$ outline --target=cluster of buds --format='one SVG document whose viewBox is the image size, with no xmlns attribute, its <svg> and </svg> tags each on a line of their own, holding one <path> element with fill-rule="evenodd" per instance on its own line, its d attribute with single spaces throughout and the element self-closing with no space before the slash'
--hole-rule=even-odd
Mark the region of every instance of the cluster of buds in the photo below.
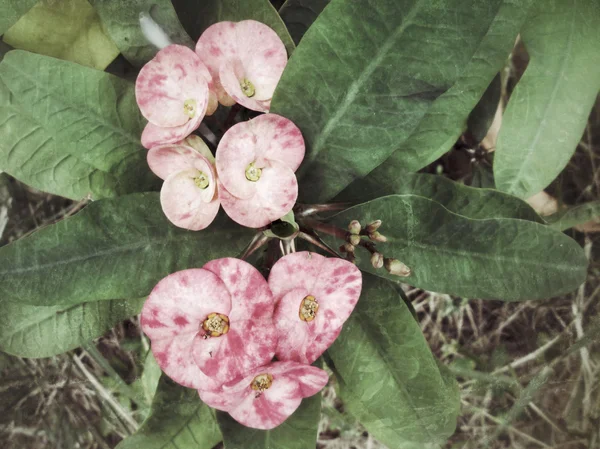
<svg viewBox="0 0 600 449">
<path fill-rule="evenodd" d="M 376 220 L 363 227 L 358 220 L 352 220 L 348 225 L 345 237 L 345 243 L 341 245 L 339 250 L 346 255 L 346 259 L 355 264 L 356 258 L 355 252 L 357 247 L 364 247 L 371 255 L 370 261 L 373 268 L 378 269 L 385 268 L 390 274 L 402 277 L 407 277 L 411 275 L 411 271 L 408 266 L 396 259 L 391 258 L 387 258 L 376 248 L 376 244 L 387 242 L 387 238 L 377 230 L 382 226 L 382 220 Z"/>
</svg>

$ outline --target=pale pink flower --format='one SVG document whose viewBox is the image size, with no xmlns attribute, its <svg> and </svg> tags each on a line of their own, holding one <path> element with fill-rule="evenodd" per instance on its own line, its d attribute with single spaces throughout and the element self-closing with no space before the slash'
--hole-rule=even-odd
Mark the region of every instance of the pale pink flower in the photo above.
<svg viewBox="0 0 600 449">
<path fill-rule="evenodd" d="M 142 114 L 149 122 L 142 134 L 142 144 L 147 148 L 151 148 L 156 145 L 177 142 L 182 140 L 194 131 L 200 124 L 208 109 L 208 113 L 212 113 L 217 106 L 216 99 L 209 89 L 212 84 L 212 77 L 209 72 L 195 52 L 186 47 L 179 45 L 169 45 L 158 52 L 156 56 L 142 68 L 137 78 L 135 89 L 137 103 Z"/>
<path fill-rule="evenodd" d="M 308 365 L 287 361 L 285 362 L 274 362 L 251 370 L 241 379 L 225 386 L 217 393 L 213 392 L 199 391 L 200 398 L 210 406 L 228 412 L 235 420 L 248 427 L 266 430 L 274 428 L 284 422 L 299 406 L 303 398 L 317 394 L 328 383 L 328 375 L 324 370 Z"/>
<path fill-rule="evenodd" d="M 265 112 L 269 110 L 272 97 L 287 62 L 287 55 L 285 47 L 278 35 L 271 28 L 257 21 L 246 20 L 239 22 L 219 22 L 206 29 L 197 43 L 196 52 L 211 73 L 214 81 L 214 90 L 220 103 L 229 106 L 236 102 L 252 110 Z"/>
<path fill-rule="evenodd" d="M 273 266 L 269 276 L 269 285 L 277 303 L 274 317 L 278 335 L 278 344 L 275 356 L 280 360 L 290 360 L 302 363 L 312 363 L 330 346 L 340 333 L 343 324 L 351 314 L 359 298 L 362 286 L 362 277 L 360 271 L 354 264 L 340 258 L 327 258 L 316 253 L 306 252 L 296 252 L 283 257 Z"/>
<path fill-rule="evenodd" d="M 184 141 L 177 144 L 167 144 L 154 147 L 148 151 L 147 158 L 149 166 L 154 173 L 165 181 L 161 189 L 160 198 L 162 209 L 168 219 L 178 227 L 191 230 L 202 230 L 209 226 L 217 215 L 220 205 L 217 193 L 217 179 L 214 167 L 214 158 L 200 137 L 191 136 Z"/>
<path fill-rule="evenodd" d="M 199 269 L 189 269 L 174 273 L 161 280 L 152 291 L 144 305 L 141 315 L 141 327 L 150 340 L 153 354 L 162 370 L 175 381 L 185 386 L 202 390 L 215 390 L 226 383 L 242 377 L 255 368 L 269 363 L 273 357 L 276 345 L 276 335 L 272 319 L 274 300 L 265 279 L 252 265 L 237 259 L 225 258 L 211 261 Z"/>
<path fill-rule="evenodd" d="M 298 184 L 294 173 L 302 161 L 305 153 L 304 141 L 300 131 L 289 119 L 273 114 L 265 114 L 248 121 L 236 124 L 226 132 L 219 144 L 216 154 L 216 164 L 219 181 L 219 197 L 225 211 L 233 220 L 242 225 L 255 228 L 265 226 L 287 214 L 294 206 L 298 193 Z"/>
</svg>

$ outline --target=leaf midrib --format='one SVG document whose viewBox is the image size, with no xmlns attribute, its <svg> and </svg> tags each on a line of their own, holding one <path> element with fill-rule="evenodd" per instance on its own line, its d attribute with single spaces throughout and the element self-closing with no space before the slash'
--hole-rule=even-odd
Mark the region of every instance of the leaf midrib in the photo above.
<svg viewBox="0 0 600 449">
<path fill-rule="evenodd" d="M 312 146 L 312 151 L 306 153 L 304 164 L 312 164 L 319 155 L 322 147 L 337 124 L 346 113 L 353 103 L 357 96 L 362 86 L 367 82 L 369 78 L 389 52 L 393 47 L 400 35 L 402 35 L 416 14 L 420 7 L 423 0 L 417 0 L 406 14 L 402 22 L 397 28 L 385 41 L 369 64 L 367 64 L 356 80 L 351 83 L 343 100 L 335 113 L 331 116 L 314 142 Z M 320 27 L 315 29 L 320 31 Z"/>
</svg>

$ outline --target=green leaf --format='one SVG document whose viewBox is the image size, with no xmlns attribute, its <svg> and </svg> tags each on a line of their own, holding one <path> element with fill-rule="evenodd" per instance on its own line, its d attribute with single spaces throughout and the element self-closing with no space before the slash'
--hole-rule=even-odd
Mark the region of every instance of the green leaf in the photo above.
<svg viewBox="0 0 600 449">
<path fill-rule="evenodd" d="M 427 198 L 439 203 L 450 211 L 463 216 L 476 219 L 495 218 L 517 218 L 542 223 L 544 222 L 528 203 L 518 198 L 495 190 L 469 187 L 441 176 L 426 174 L 396 174 L 389 172 L 379 171 L 383 176 L 392 182 L 380 182 L 370 176 L 365 178 L 359 183 L 354 183 L 335 199 L 343 201 L 365 202 L 382 196 L 396 194 L 411 194 Z"/>
<path fill-rule="evenodd" d="M 498 138 L 494 167 L 497 188 L 525 199 L 539 192 L 552 182 L 564 168 L 573 154 L 581 137 L 600 86 L 600 4 L 595 0 L 549 0 L 542 2 L 537 2 L 522 32 L 522 38 L 530 57 L 526 71 L 514 90 L 504 115 L 501 129 Z"/>
<path fill-rule="evenodd" d="M 204 30 L 213 24 L 222 21 L 239 21 L 251 19 L 264 23 L 275 30 L 284 43 L 289 55 L 294 51 L 295 45 L 282 20 L 278 13 L 268 0 L 204 0 L 200 2 L 193 0 L 172 0 L 173 4 L 181 22 L 194 41 L 198 39 Z"/>
<path fill-rule="evenodd" d="M 34 305 L 70 305 L 119 297 L 141 297 L 147 295 L 160 279 L 175 271 L 201 266 L 212 259 L 237 256 L 252 237 L 254 231 L 234 224 L 222 212 L 207 230 L 196 232 L 184 230 L 171 225 L 162 212 L 158 193 L 144 193 L 96 201 L 85 207 L 81 212 L 54 225 L 48 226 L 29 236 L 0 249 L 0 299 Z"/>
<path fill-rule="evenodd" d="M 280 15 L 287 27 L 290 34 L 297 46 L 308 29 L 331 0 L 287 0 L 279 10 Z"/>
<path fill-rule="evenodd" d="M 161 378 L 162 372 L 151 351 L 148 351 L 144 362 L 144 366 L 140 380 L 141 382 L 144 395 L 148 403 L 151 404 L 157 390 L 160 378 Z"/>
<path fill-rule="evenodd" d="M 273 98 L 271 112 L 288 117 L 302 129 L 307 146 L 307 155 L 298 172 L 301 202 L 318 202 L 330 199 L 357 178 L 363 177 L 385 161 L 399 172 L 419 169 L 449 149 L 464 128 L 468 115 L 502 65 L 512 46 L 520 25 L 519 6 L 499 0 L 470 0 L 457 3 L 447 0 L 432 2 L 413 0 L 384 0 L 376 2 L 332 0 L 310 28 L 288 64 Z M 448 21 L 448 11 L 461 19 Z"/>
<path fill-rule="evenodd" d="M 594 201 L 585 203 L 567 208 L 545 218 L 551 228 L 563 231 L 576 226 L 581 225 L 590 221 L 598 219 L 600 216 L 600 201 Z"/>
<path fill-rule="evenodd" d="M 141 30 L 139 18 L 141 13 L 147 14 L 161 27 L 173 42 L 193 48 L 194 43 L 184 30 L 170 0 L 89 0 L 98 13 L 107 32 L 128 61 L 139 68 L 154 57 L 158 49 L 148 42 Z"/>
<path fill-rule="evenodd" d="M 19 18 L 25 14 L 36 4 L 38 0 L 0 0 L 0 10 L 2 13 L 0 16 L 0 35 L 2 35 L 19 20 Z"/>
<path fill-rule="evenodd" d="M 413 316 L 391 283 L 366 273 L 363 277 L 363 289 L 361 297 L 354 312 L 344 326 L 340 336 L 328 350 L 340 387 L 340 395 L 346 407 L 366 428 L 377 439 L 391 448 L 398 448 L 407 443 L 443 443 L 454 431 L 460 403 L 455 380 L 440 370 Z"/>
<path fill-rule="evenodd" d="M 529 221 L 506 218 L 470 219 L 451 212 L 436 202 L 416 195 L 390 195 L 353 207 L 333 217 L 332 222 L 344 229 L 351 220 L 356 219 L 368 223 L 380 218 L 384 224 L 379 230 L 389 241 L 377 245 L 377 249 L 386 257 L 398 259 L 412 269 L 412 275 L 405 278 L 390 275 L 383 269 L 376 270 L 371 266 L 369 254 L 365 251 L 357 251 L 357 262 L 361 269 L 396 281 L 400 280 L 423 289 L 471 298 L 494 299 L 512 301 L 553 297 L 569 292 L 577 288 L 586 278 L 587 260 L 581 247 L 571 238 L 542 224 Z M 330 244 L 335 247 L 336 243 L 329 240 Z"/>
<path fill-rule="evenodd" d="M 3 137 L 0 143 L 0 167 L 19 179 L 40 189 L 79 200 L 89 194 L 93 199 L 155 188 L 159 182 L 146 165 L 146 150 L 140 145 L 140 137 L 145 122 L 137 108 L 133 84 L 106 73 L 52 58 L 16 50 L 8 53 L 0 64 L 0 131 Z"/>
<path fill-rule="evenodd" d="M 119 50 L 114 43 L 103 31 L 98 15 L 86 0 L 42 0 L 32 8 L 13 26 L 5 33 L 3 38 L 5 42 L 17 48 L 74 62 L 97 69 L 104 69 L 119 54 Z"/>
<path fill-rule="evenodd" d="M 224 438 L 225 449 L 314 449 L 316 445 L 319 424 L 321 413 L 321 394 L 319 393 L 309 398 L 305 398 L 298 409 L 283 423 L 274 429 L 265 431 L 246 427 L 238 423 L 225 412 L 217 412 L 217 420 Z"/>
<path fill-rule="evenodd" d="M 212 410 L 201 401 L 196 390 L 188 389 L 178 385 L 163 375 L 160 379 L 157 392 L 152 405 L 150 415 L 135 434 L 127 438 L 118 445 L 116 449 L 211 449 L 221 441 L 221 436 Z"/>
<path fill-rule="evenodd" d="M 20 303 L 0 302 L 0 350 L 17 356 L 31 358 L 48 357 L 63 353 L 80 346 L 100 336 L 120 322 L 139 313 L 145 298 L 130 300 L 119 299 L 93 302 L 86 302 L 66 307 L 62 306 L 42 307 L 32 306 Z"/>
</svg>

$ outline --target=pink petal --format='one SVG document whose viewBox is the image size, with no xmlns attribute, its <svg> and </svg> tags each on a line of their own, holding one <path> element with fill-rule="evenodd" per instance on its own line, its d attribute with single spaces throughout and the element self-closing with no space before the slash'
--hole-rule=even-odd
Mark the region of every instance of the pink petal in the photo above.
<svg viewBox="0 0 600 449">
<path fill-rule="evenodd" d="M 196 54 L 186 47 L 178 45 L 171 45 L 159 51 L 155 57 L 142 68 L 136 81 L 136 99 L 142 113 L 151 123 L 161 127 L 172 127 L 184 125 L 195 118 L 201 120 L 205 113 L 209 99 L 208 72 Z M 190 118 L 184 106 L 186 101 L 194 101 L 194 115 Z"/>
<path fill-rule="evenodd" d="M 232 417 L 245 426 L 265 430 L 275 428 L 286 420 L 299 406 L 303 398 L 311 396 L 319 392 L 328 382 L 328 374 L 319 368 L 293 362 L 273 362 L 268 365 L 257 368 L 253 370 L 236 384 L 223 387 L 223 395 L 233 397 L 228 400 L 230 408 L 228 411 Z M 269 373 L 273 378 L 271 386 L 261 393 L 251 388 L 252 382 L 257 375 Z"/>
<path fill-rule="evenodd" d="M 147 161 L 151 170 L 159 177 L 164 180 L 174 173 L 192 169 L 202 170 L 206 172 L 214 178 L 217 178 L 212 162 L 205 156 L 189 144 L 197 145 L 202 149 L 196 139 L 188 140 L 193 137 L 201 140 L 198 136 L 191 136 L 184 141 L 178 144 L 167 144 L 154 147 L 147 152 Z M 212 190 L 213 194 L 216 189 L 216 184 Z"/>
<path fill-rule="evenodd" d="M 205 374 L 224 383 L 242 376 L 255 367 L 268 363 L 273 357 L 277 343 L 277 338 L 273 320 L 274 300 L 267 283 L 258 270 L 246 262 L 231 257 L 210 261 L 202 268 L 212 272 L 221 279 L 231 294 L 232 306 L 229 316 L 230 328 L 228 333 L 216 338 L 198 338 L 194 347 L 194 358 L 197 364 Z"/>
<path fill-rule="evenodd" d="M 209 185 L 206 189 L 202 189 L 197 186 L 194 179 L 201 173 L 197 170 L 188 170 L 177 173 L 174 173 L 168 177 L 161 188 L 160 199 L 163 211 L 170 222 L 181 228 L 196 231 L 207 228 L 214 220 L 218 212 L 220 205 L 219 199 L 214 199 L 215 180 L 212 177 Z"/>
<path fill-rule="evenodd" d="M 246 170 L 249 165 L 257 160 L 256 151 L 257 136 L 252 132 L 252 128 L 248 125 L 253 121 L 239 123 L 231 127 L 224 135 L 219 143 L 215 156 L 217 173 L 220 181 L 230 193 L 239 198 L 250 198 L 256 193 L 256 182 L 249 181 L 246 177 Z"/>
<path fill-rule="evenodd" d="M 203 156 L 213 165 L 215 164 L 215 158 L 211 151 L 202 138 L 196 135 L 190 135 L 180 144 L 188 145 Z"/>
<path fill-rule="evenodd" d="M 236 25 L 234 22 L 223 21 L 214 24 L 209 27 L 203 32 L 198 41 L 196 47 L 196 53 L 212 75 L 213 81 L 213 85 L 211 88 L 216 94 L 219 100 L 222 104 L 229 105 L 227 99 L 228 95 L 223 88 L 219 80 L 219 69 L 222 63 L 228 59 L 237 56 L 237 50 L 235 29 Z"/>
<path fill-rule="evenodd" d="M 256 183 L 256 193 L 249 199 L 240 199 L 234 196 L 226 190 L 220 181 L 218 193 L 222 205 L 228 216 L 241 225 L 253 228 L 258 228 L 266 225 L 282 217 L 293 209 L 298 193 L 298 185 L 293 171 L 275 160 L 262 169 L 261 178 Z"/>
<path fill-rule="evenodd" d="M 249 123 L 255 136 L 257 136 L 256 148 L 260 151 L 259 155 L 268 160 L 275 160 L 281 162 L 294 171 L 298 169 L 305 155 L 305 143 L 299 128 L 290 120 L 275 114 L 263 114 L 251 120 Z"/>
<path fill-rule="evenodd" d="M 198 128 L 201 122 L 203 117 L 198 116 L 184 125 L 173 127 L 160 127 L 149 122 L 144 129 L 141 138 L 141 143 L 145 148 L 150 149 L 155 146 L 164 144 L 177 143 L 181 141 L 191 134 L 194 130 Z"/>
<path fill-rule="evenodd" d="M 143 307 L 140 321 L 143 331 L 151 340 L 153 353 L 161 369 L 175 381 L 191 388 L 206 388 L 207 380 L 202 376 L 197 376 L 200 371 L 193 362 L 192 353 L 194 340 L 208 314 L 215 312 L 229 315 L 231 308 L 231 298 L 229 292 L 223 283 L 215 274 L 203 269 L 189 269 L 174 273 L 162 279 L 153 289 Z"/>
<path fill-rule="evenodd" d="M 278 346 L 276 352 L 277 359 L 282 361 L 289 360 L 301 363 L 310 364 L 317 360 L 335 340 L 341 331 L 341 325 L 327 321 L 327 312 L 320 306 L 315 319 L 309 322 L 299 319 L 299 311 L 301 302 L 310 293 L 302 287 L 290 291 L 280 300 L 277 306 L 274 318 L 276 324 L 278 337 Z"/>
<path fill-rule="evenodd" d="M 269 27 L 259 22 L 251 20 L 247 20 L 237 23 L 235 28 L 237 45 L 237 58 L 230 58 L 227 63 L 222 65 L 219 72 L 220 80 L 227 93 L 239 103 L 252 110 L 267 112 L 270 106 L 270 102 L 276 87 L 287 63 L 287 54 L 284 44 L 276 33 Z M 245 96 L 240 87 L 240 82 L 245 79 L 249 80 L 255 88 L 255 94 L 251 97 Z"/>
<path fill-rule="evenodd" d="M 269 284 L 278 302 L 275 315 L 280 340 L 276 356 L 282 360 L 294 360 L 311 363 L 334 341 L 342 326 L 354 309 L 359 298 L 362 286 L 362 277 L 358 268 L 348 261 L 336 258 L 326 258 L 315 253 L 303 252 L 296 252 L 280 259 L 273 267 L 269 276 Z M 313 296 L 319 305 L 315 319 L 309 322 L 300 319 L 299 310 L 303 299 L 309 295 Z M 302 341 L 297 337 L 289 334 L 304 332 L 305 336 Z"/>
</svg>

